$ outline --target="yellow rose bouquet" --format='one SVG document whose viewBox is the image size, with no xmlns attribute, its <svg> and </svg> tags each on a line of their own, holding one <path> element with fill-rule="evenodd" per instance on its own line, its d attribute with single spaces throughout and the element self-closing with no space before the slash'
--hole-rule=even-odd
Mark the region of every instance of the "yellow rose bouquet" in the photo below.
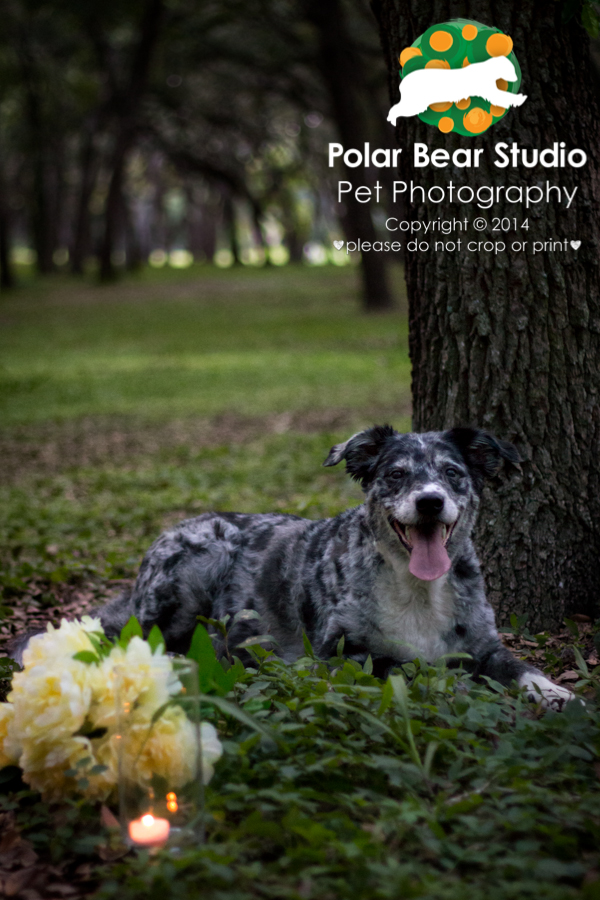
<svg viewBox="0 0 600 900">
<path fill-rule="evenodd" d="M 186 783 L 194 776 L 198 747 L 198 724 L 191 721 L 180 701 L 182 686 L 173 660 L 165 654 L 162 640 L 145 640 L 133 632 L 114 644 L 105 637 L 100 620 L 87 616 L 78 621 L 62 621 L 58 630 L 48 624 L 46 633 L 31 638 L 23 656 L 24 669 L 14 675 L 7 702 L 0 704 L 0 767 L 17 764 L 22 770 L 24 781 L 50 801 L 74 793 L 93 799 L 106 799 L 115 790 L 119 776 L 119 763 L 127 778 L 145 788 L 158 776 L 175 788 Z M 213 773 L 213 765 L 221 756 L 222 748 L 213 725 L 203 722 L 200 727 L 202 781 L 207 784 Z M 128 710 L 127 728 L 121 735 L 116 692 L 118 688 L 120 705 Z"/>
</svg>

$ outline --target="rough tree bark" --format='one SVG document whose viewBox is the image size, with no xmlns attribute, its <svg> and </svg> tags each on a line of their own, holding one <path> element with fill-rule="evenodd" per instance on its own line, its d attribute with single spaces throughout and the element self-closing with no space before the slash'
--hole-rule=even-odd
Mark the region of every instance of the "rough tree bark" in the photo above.
<svg viewBox="0 0 600 900">
<path fill-rule="evenodd" d="M 575 19 L 568 26 L 561 22 L 561 4 L 530 0 L 500 4 L 478 0 L 423 3 L 419 0 L 373 0 L 389 71 L 391 99 L 398 102 L 398 54 L 430 26 L 462 15 L 500 28 L 513 38 L 528 101 L 477 139 L 441 134 L 415 118 L 400 120 L 396 139 L 404 149 L 401 179 L 425 185 L 499 184 L 546 182 L 579 190 L 569 211 L 555 201 L 526 210 L 501 200 L 488 211 L 446 203 L 410 205 L 410 219 L 473 219 L 476 215 L 529 219 L 530 230 L 492 236 L 506 239 L 507 251 L 501 254 L 450 251 L 406 253 L 406 274 L 410 308 L 410 350 L 413 368 L 414 429 L 440 429 L 463 423 L 477 424 L 516 443 L 524 459 L 523 466 L 486 493 L 476 540 L 483 561 L 489 595 L 502 622 L 512 612 L 529 614 L 531 627 L 553 627 L 571 612 L 597 612 L 600 580 L 600 308 L 598 277 L 600 234 L 600 142 L 598 104 L 590 74 L 588 37 Z M 589 154 L 586 167 L 557 169 L 495 168 L 493 146 L 497 141 L 517 142 L 522 147 L 543 149 L 560 140 Z M 413 141 L 452 151 L 459 147 L 484 147 L 480 169 L 411 169 Z M 581 249 L 532 253 L 532 241 L 568 241 L 581 239 Z M 513 240 L 529 240 L 526 252 L 511 252 Z M 467 238 L 492 238 L 491 232 L 477 236 L 471 228 Z"/>
</svg>

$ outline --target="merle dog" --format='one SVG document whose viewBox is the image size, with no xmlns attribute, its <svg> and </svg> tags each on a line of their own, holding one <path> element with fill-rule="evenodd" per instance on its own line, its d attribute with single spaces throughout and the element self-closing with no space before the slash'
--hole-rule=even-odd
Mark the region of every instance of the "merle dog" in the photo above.
<svg viewBox="0 0 600 900">
<path fill-rule="evenodd" d="M 255 610 L 260 617 L 236 622 L 230 635 L 231 647 L 254 635 L 271 634 L 276 652 L 289 661 L 303 654 L 302 631 L 306 632 L 319 658 L 332 657 L 341 637 L 345 637 L 344 654 L 362 662 L 371 654 L 375 674 L 384 675 L 390 667 L 419 656 L 431 661 L 448 654 L 469 653 L 473 671 L 507 685 L 516 680 L 532 698 L 559 709 L 573 695 L 512 655 L 500 641 L 471 538 L 484 479 L 496 475 L 504 459 L 516 465 L 520 459 L 514 446 L 470 427 L 422 434 L 400 434 L 388 425 L 370 428 L 333 447 L 323 465 L 332 466 L 345 459 L 348 473 L 363 485 L 367 501 L 331 519 L 316 521 L 280 514 L 208 513 L 186 521 L 162 534 L 147 552 L 131 594 L 117 599 L 100 612 L 107 634 L 116 634 L 131 614 L 136 614 L 146 634 L 155 623 L 161 628 L 168 650 L 186 652 L 199 615 L 216 618 L 245 609 Z"/>
</svg>

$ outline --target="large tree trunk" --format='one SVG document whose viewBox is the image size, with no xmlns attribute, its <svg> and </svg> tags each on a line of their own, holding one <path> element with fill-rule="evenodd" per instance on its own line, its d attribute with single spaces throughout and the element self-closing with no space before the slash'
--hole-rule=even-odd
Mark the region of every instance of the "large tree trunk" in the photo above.
<svg viewBox="0 0 600 900">
<path fill-rule="evenodd" d="M 410 205 L 410 219 L 473 219 L 477 216 L 529 219 L 530 231 L 498 233 L 438 235 L 428 240 L 463 238 L 463 251 L 425 251 L 406 254 L 406 273 L 410 308 L 410 349 L 413 368 L 414 429 L 440 429 L 463 423 L 477 424 L 516 443 L 524 459 L 522 468 L 485 493 L 477 537 L 490 597 L 503 623 L 511 612 L 529 614 L 531 627 L 551 627 L 573 612 L 593 613 L 598 607 L 600 576 L 600 329 L 599 273 L 600 145 L 598 103 L 591 84 L 588 37 L 577 22 L 561 23 L 562 4 L 530 0 L 492 5 L 482 0 L 423 4 L 420 0 L 373 0 L 389 68 L 391 99 L 398 102 L 398 54 L 431 25 L 462 15 L 495 26 L 512 36 L 523 75 L 522 90 L 529 100 L 477 139 L 442 134 L 415 118 L 400 120 L 396 138 L 404 150 L 402 180 L 431 185 L 536 183 L 540 181 L 579 190 L 569 211 L 554 200 L 527 210 L 502 199 L 488 211 L 449 203 Z M 585 168 L 495 168 L 493 146 L 498 140 L 540 150 L 560 140 L 589 154 Z M 484 147 L 480 169 L 411 168 L 413 141 L 423 141 L 432 148 Z M 508 250 L 498 255 L 465 251 L 465 239 L 504 239 Z M 567 241 L 567 245 L 532 254 L 533 241 Z M 510 246 L 513 240 L 529 241 L 525 252 L 513 252 Z M 568 243 L 574 238 L 583 242 L 577 252 Z"/>
<path fill-rule="evenodd" d="M 362 148 L 368 137 L 366 130 L 366 119 L 362 112 L 358 86 L 365 84 L 359 59 L 354 51 L 346 31 L 343 6 L 339 0 L 306 0 L 306 16 L 317 30 L 319 42 L 316 63 L 330 96 L 332 111 L 344 148 Z M 372 251 L 362 254 L 363 298 L 364 308 L 368 311 L 378 311 L 390 309 L 393 305 L 393 297 L 389 286 L 386 263 L 384 254 Z M 353 195 L 347 194 L 346 213 L 341 222 L 347 238 L 352 241 L 362 240 L 373 243 L 378 239 L 368 204 L 358 202 Z M 369 184 L 372 179 L 362 166 L 350 170 L 350 179 L 356 186 Z"/>
</svg>

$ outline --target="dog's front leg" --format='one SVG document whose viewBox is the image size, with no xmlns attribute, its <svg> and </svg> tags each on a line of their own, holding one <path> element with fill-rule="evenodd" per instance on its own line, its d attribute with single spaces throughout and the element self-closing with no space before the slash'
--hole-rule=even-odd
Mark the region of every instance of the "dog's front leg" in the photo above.
<svg viewBox="0 0 600 900">
<path fill-rule="evenodd" d="M 343 657 L 354 660 L 363 666 L 370 653 L 362 643 L 356 643 L 347 639 L 343 626 L 335 620 L 329 623 L 323 640 L 317 652 L 320 659 L 327 660 L 338 655 L 338 648 L 341 640 L 344 638 L 343 650 Z"/>
<path fill-rule="evenodd" d="M 344 638 L 343 649 L 343 656 L 348 659 L 351 659 L 363 666 L 369 655 L 369 650 L 363 641 L 358 641 L 348 638 L 344 626 L 334 617 L 330 621 L 327 627 L 325 635 L 321 644 L 317 651 L 319 658 L 327 660 L 338 655 L 338 648 L 341 640 Z"/>
<path fill-rule="evenodd" d="M 365 642 L 348 639 L 341 624 L 333 622 L 328 628 L 325 637 L 318 654 L 321 659 L 326 660 L 337 656 L 337 649 L 342 636 L 344 640 L 343 653 L 344 658 L 355 661 L 362 667 L 371 655 L 373 667 L 372 673 L 375 677 L 386 679 L 392 668 L 399 666 L 400 662 L 396 659 L 386 656 L 375 656 Z"/>
</svg>

